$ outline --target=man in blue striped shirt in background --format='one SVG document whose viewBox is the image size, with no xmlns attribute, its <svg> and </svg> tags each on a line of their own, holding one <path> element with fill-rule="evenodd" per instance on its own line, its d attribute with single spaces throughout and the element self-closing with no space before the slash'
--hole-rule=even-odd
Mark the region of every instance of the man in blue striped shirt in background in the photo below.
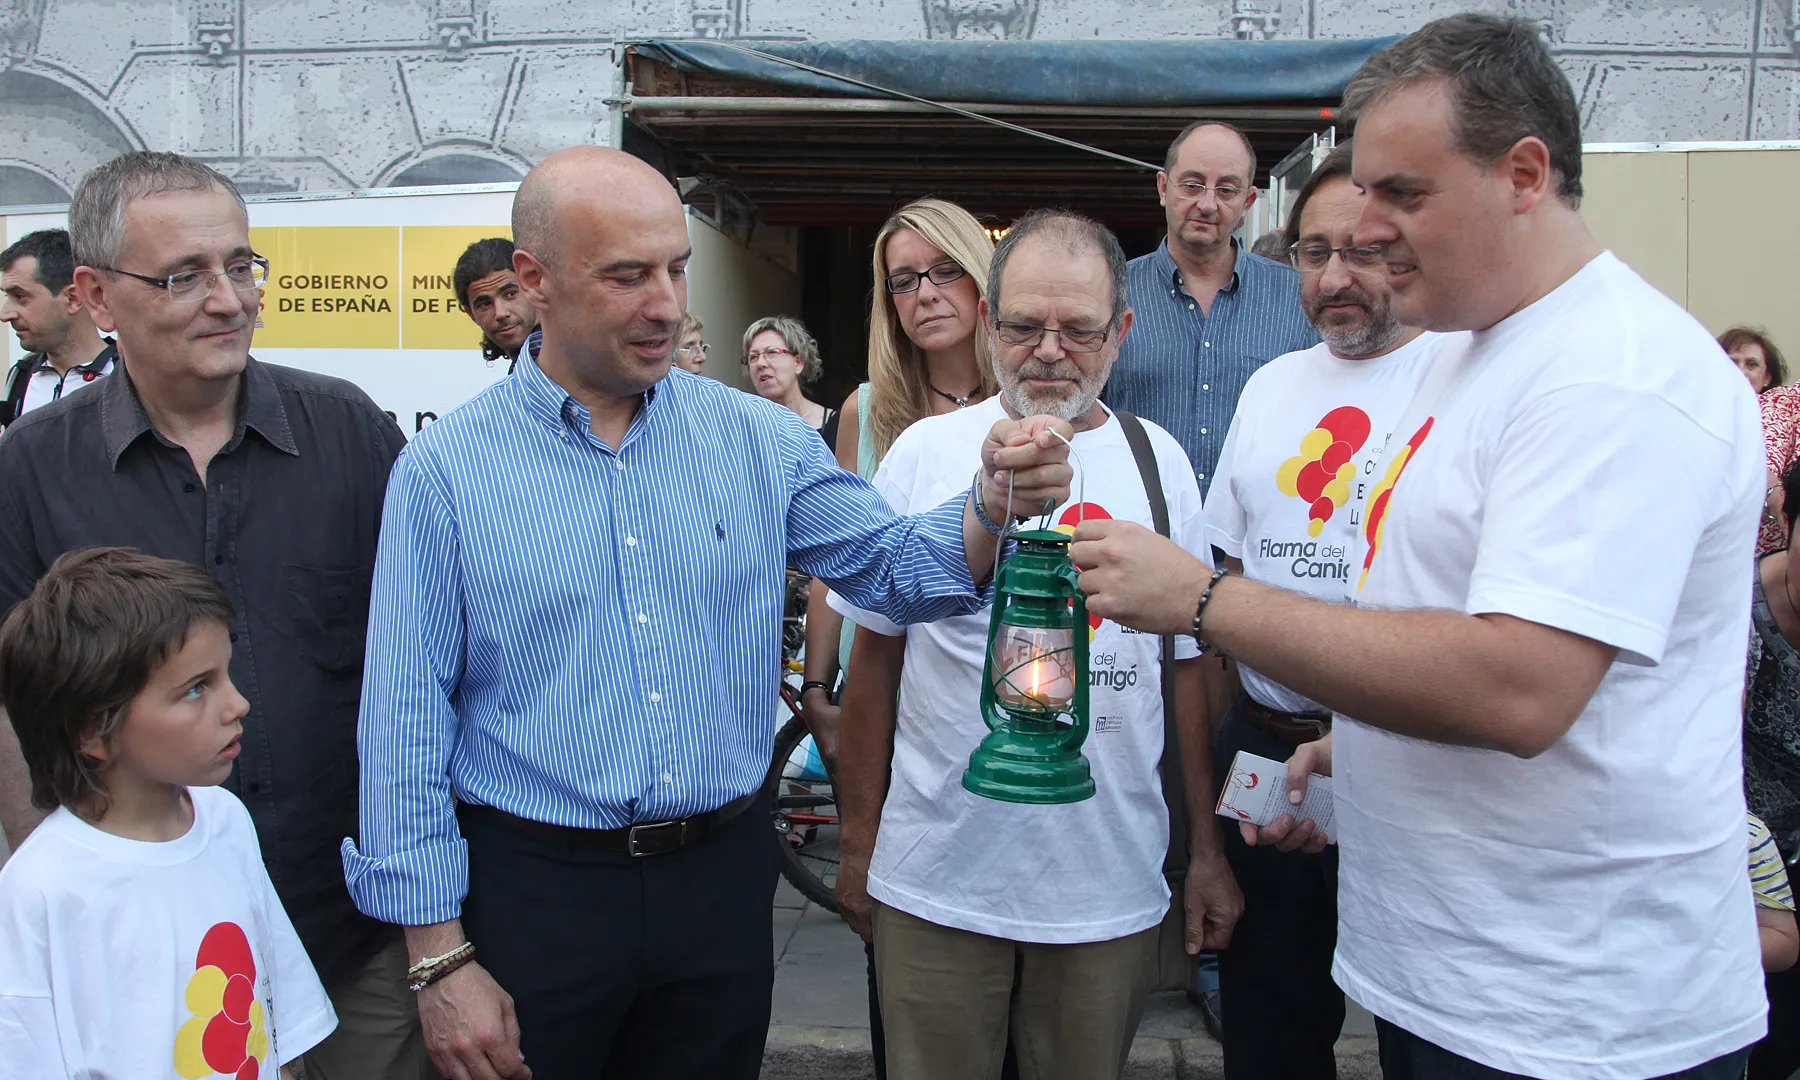
<svg viewBox="0 0 1800 1080">
<path fill-rule="evenodd" d="M 1171 144 L 1156 182 L 1168 229 L 1164 244 L 1128 264 L 1129 301 L 1139 320 L 1123 346 L 1102 400 L 1152 421 L 1172 433 L 1190 458 L 1204 496 L 1245 381 L 1273 357 L 1315 346 L 1320 340 L 1299 304 L 1299 275 L 1288 266 L 1251 254 L 1231 238 L 1257 197 L 1255 153 L 1245 133 L 1219 120 L 1192 123 Z"/>
<path fill-rule="evenodd" d="M 970 491 L 924 514 L 900 519 L 867 483 L 841 470 L 814 431 L 786 409 L 670 367 L 685 303 L 689 243 L 681 201 L 666 180 L 635 157 L 584 146 L 551 156 L 520 185 L 513 211 L 518 281 L 542 319 L 511 376 L 422 432 L 400 457 L 390 482 L 374 584 L 360 730 L 362 844 L 343 843 L 349 891 L 366 914 L 404 926 L 423 1027 L 434 1062 L 450 1077 L 757 1077 L 768 1023 L 773 976 L 771 914 L 777 860 L 765 817 L 747 812 L 769 763 L 776 702 L 784 565 L 814 573 L 856 603 L 904 624 L 974 611 L 995 552 L 994 520 L 1068 496 L 1070 470 L 1047 417 L 999 423 L 991 431 Z"/>
</svg>

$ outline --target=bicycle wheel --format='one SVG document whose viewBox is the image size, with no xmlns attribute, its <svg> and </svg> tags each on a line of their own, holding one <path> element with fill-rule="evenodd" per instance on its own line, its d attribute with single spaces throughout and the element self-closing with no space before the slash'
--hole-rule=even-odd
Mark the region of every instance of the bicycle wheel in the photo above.
<svg viewBox="0 0 1800 1080">
<path fill-rule="evenodd" d="M 804 897 L 834 913 L 838 911 L 834 885 L 839 861 L 839 817 L 833 783 L 818 764 L 807 729 L 799 717 L 788 720 L 776 735 L 771 763 L 762 790 L 762 797 L 770 815 L 781 858 L 781 873 Z"/>
</svg>

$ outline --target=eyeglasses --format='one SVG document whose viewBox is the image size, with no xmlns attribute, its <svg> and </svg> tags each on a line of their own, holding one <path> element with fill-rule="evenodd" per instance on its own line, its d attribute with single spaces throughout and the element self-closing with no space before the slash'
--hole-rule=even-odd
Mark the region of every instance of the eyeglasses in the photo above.
<svg viewBox="0 0 1800 1080">
<path fill-rule="evenodd" d="M 704 358 L 710 353 L 710 347 L 709 343 L 703 342 L 693 344 L 680 346 L 678 350 L 681 354 L 693 356 L 696 355 Z"/>
<path fill-rule="evenodd" d="M 1183 181 L 1174 185 L 1180 194 L 1188 200 L 1198 200 L 1210 190 L 1220 203 L 1234 203 L 1245 194 L 1245 189 L 1231 184 L 1224 184 L 1209 186 L 1203 183 L 1191 181 Z"/>
<path fill-rule="evenodd" d="M 1338 255 L 1349 268 L 1361 270 L 1373 269 L 1381 264 L 1384 250 L 1378 246 L 1350 246 L 1335 248 L 1322 244 L 1294 244 L 1288 250 L 1288 260 L 1293 267 L 1303 273 L 1318 273 L 1324 270 L 1334 254 Z"/>
<path fill-rule="evenodd" d="M 783 357 L 792 357 L 796 355 L 792 350 L 782 347 L 772 347 L 763 350 L 747 353 L 742 361 L 743 366 L 747 366 L 760 360 L 766 359 L 773 363 Z"/>
<path fill-rule="evenodd" d="M 110 267 L 98 267 L 103 271 L 119 274 L 165 290 L 174 302 L 194 302 L 210 295 L 220 277 L 225 277 L 235 291 L 242 293 L 260 289 L 268 281 L 269 261 L 259 256 L 230 263 L 223 271 L 195 270 L 177 272 L 164 278 L 153 277 Z"/>
<path fill-rule="evenodd" d="M 1033 324 L 1000 321 L 996 323 L 997 335 L 1003 343 L 1018 346 L 1036 347 L 1047 333 L 1058 335 L 1064 350 L 1072 352 L 1097 352 L 1109 338 L 1111 326 L 1101 329 L 1051 328 Z"/>
<path fill-rule="evenodd" d="M 886 289 L 891 294 L 901 294 L 915 292 L 919 287 L 921 278 L 927 279 L 935 285 L 942 286 L 950 284 L 965 277 L 967 272 L 960 264 L 953 261 L 947 261 L 931 267 L 922 274 L 915 271 L 904 271 L 888 276 L 885 280 Z"/>
</svg>

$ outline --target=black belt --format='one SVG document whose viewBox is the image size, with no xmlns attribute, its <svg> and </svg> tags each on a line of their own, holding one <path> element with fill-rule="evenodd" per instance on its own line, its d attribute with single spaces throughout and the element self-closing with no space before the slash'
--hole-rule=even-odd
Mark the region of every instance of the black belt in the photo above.
<svg viewBox="0 0 1800 1080">
<path fill-rule="evenodd" d="M 705 840 L 712 830 L 725 824 L 741 814 L 757 800 L 758 793 L 753 792 L 733 800 L 714 810 L 680 819 L 638 824 L 614 829 L 593 829 L 547 823 L 520 817 L 495 808 L 476 804 L 463 804 L 464 811 L 487 814 L 519 830 L 560 840 L 589 849 L 620 852 L 639 857 L 662 854 Z"/>
<path fill-rule="evenodd" d="M 1269 708 L 1247 694 L 1243 698 L 1244 715 L 1255 726 L 1274 737 L 1293 746 L 1297 746 L 1320 739 L 1331 731 L 1331 716 L 1290 713 Z"/>
</svg>

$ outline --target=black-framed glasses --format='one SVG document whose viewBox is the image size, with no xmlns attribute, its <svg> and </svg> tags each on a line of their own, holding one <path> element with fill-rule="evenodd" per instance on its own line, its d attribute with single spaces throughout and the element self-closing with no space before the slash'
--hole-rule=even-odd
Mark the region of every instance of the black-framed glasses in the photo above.
<svg viewBox="0 0 1800 1080">
<path fill-rule="evenodd" d="M 1237 185 L 1229 184 L 1208 185 L 1194 181 L 1183 181 L 1173 185 L 1182 196 L 1190 200 L 1198 200 L 1211 190 L 1219 202 L 1229 204 L 1234 203 L 1244 195 L 1246 189 Z"/>
<path fill-rule="evenodd" d="M 967 272 L 960 264 L 954 261 L 946 261 L 933 266 L 923 273 L 912 271 L 904 271 L 890 275 L 884 280 L 887 293 L 894 294 L 912 293 L 918 289 L 922 278 L 938 286 L 948 285 L 966 276 Z"/>
<path fill-rule="evenodd" d="M 224 277 L 237 292 L 248 292 L 262 287 L 268 280 L 270 263 L 260 255 L 232 262 L 223 271 L 201 270 L 182 271 L 160 278 L 140 274 L 112 267 L 98 267 L 102 271 L 119 274 L 165 290 L 173 301 L 180 302 L 198 301 L 211 294 L 219 278 Z"/>
<path fill-rule="evenodd" d="M 1290 246 L 1288 250 L 1288 262 L 1297 270 L 1303 273 L 1319 273 L 1326 268 L 1334 254 L 1339 256 L 1349 268 L 1360 270 L 1368 270 L 1379 266 L 1383 257 L 1383 249 L 1378 246 L 1348 246 L 1335 248 L 1325 244 L 1298 243 Z"/>
<path fill-rule="evenodd" d="M 1047 333 L 1058 335 L 1064 349 L 1071 352 L 1096 352 L 1102 347 L 1110 335 L 1111 326 L 1101 329 L 1053 328 L 1027 323 L 1000 321 L 995 324 L 999 340 L 1010 345 L 1036 347 Z"/>
</svg>

